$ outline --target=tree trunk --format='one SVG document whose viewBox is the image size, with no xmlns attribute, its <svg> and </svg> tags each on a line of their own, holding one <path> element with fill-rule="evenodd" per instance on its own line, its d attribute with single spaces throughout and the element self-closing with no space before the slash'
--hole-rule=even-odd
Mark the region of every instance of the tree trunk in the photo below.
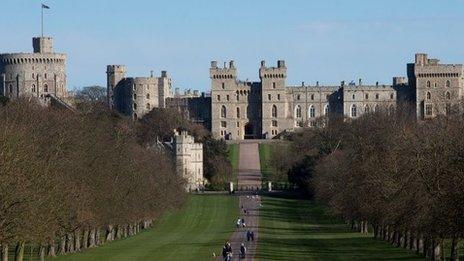
<svg viewBox="0 0 464 261">
<path fill-rule="evenodd" d="M 46 249 L 45 251 L 45 246 L 43 245 L 41 245 L 39 251 L 40 261 L 45 261 L 45 253 Z"/>
<path fill-rule="evenodd" d="M 74 234 L 74 244 L 75 242 L 74 248 L 76 252 L 79 252 L 81 249 L 81 236 L 80 231 L 81 230 L 77 229 Z"/>
<path fill-rule="evenodd" d="M 416 242 L 416 238 L 417 234 L 411 231 L 410 233 L 409 242 L 409 249 L 412 250 L 416 250 L 417 247 Z"/>
<path fill-rule="evenodd" d="M 118 240 L 122 238 L 122 228 L 119 224 L 116 229 L 116 239 L 118 239 Z"/>
<path fill-rule="evenodd" d="M 129 226 L 125 225 L 123 227 L 123 237 L 126 238 L 127 238 L 128 234 L 128 227 Z"/>
<path fill-rule="evenodd" d="M 89 248 L 92 248 L 96 246 L 96 233 L 95 229 L 91 229 L 89 233 Z"/>
<path fill-rule="evenodd" d="M 451 253 L 450 260 L 453 261 L 457 261 L 459 260 L 458 249 L 458 239 L 455 237 L 452 238 L 451 247 Z"/>
<path fill-rule="evenodd" d="M 20 241 L 19 243 L 18 241 L 15 251 L 15 261 L 23 261 L 24 256 L 25 242 Z"/>
<path fill-rule="evenodd" d="M 8 244 L 4 243 L 6 244 L 2 244 L 1 249 L 1 260 L 4 261 L 8 261 L 8 253 L 9 247 L 8 249 Z"/>
<path fill-rule="evenodd" d="M 436 239 L 432 242 L 434 242 L 433 247 L 433 260 L 437 261 L 441 261 L 442 259 L 442 241 L 437 239 Z"/>
<path fill-rule="evenodd" d="M 95 236 L 96 244 L 97 246 L 101 245 L 102 241 L 101 243 L 100 229 L 98 228 L 96 228 Z"/>
<path fill-rule="evenodd" d="M 49 249 L 48 254 L 49 256 L 54 257 L 56 256 L 55 244 L 52 240 L 49 245 Z"/>
<path fill-rule="evenodd" d="M 89 231 L 90 230 L 86 229 L 83 231 L 82 240 L 82 249 L 86 249 L 88 248 L 89 236 Z"/>
<path fill-rule="evenodd" d="M 113 239 L 112 235 L 113 233 L 113 229 L 114 231 L 113 225 L 109 225 L 107 226 L 106 235 L 106 242 L 111 242 Z"/>
<path fill-rule="evenodd" d="M 416 242 L 417 246 L 416 251 L 418 253 L 424 253 L 424 242 L 423 235 L 420 233 L 418 233 Z"/>
<path fill-rule="evenodd" d="M 66 243 L 67 247 L 67 252 L 69 253 L 73 253 L 74 251 L 74 238 L 72 233 L 68 233 L 67 235 L 67 239 Z"/>
<path fill-rule="evenodd" d="M 66 253 L 66 237 L 65 235 L 61 237 L 60 242 L 60 253 L 61 255 L 65 255 Z"/>
</svg>

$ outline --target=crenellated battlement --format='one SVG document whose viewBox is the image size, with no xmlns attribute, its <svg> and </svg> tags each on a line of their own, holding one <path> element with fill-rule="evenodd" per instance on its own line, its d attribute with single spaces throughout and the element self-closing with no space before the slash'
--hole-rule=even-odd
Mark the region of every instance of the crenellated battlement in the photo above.
<svg viewBox="0 0 464 261">
<path fill-rule="evenodd" d="M 217 61 L 211 61 L 210 74 L 210 78 L 214 80 L 217 79 L 222 79 L 220 80 L 229 79 L 236 79 L 237 75 L 237 70 L 236 68 L 233 60 L 230 60 L 228 67 L 226 62 L 224 62 L 224 66 L 222 68 L 217 66 Z"/>
</svg>

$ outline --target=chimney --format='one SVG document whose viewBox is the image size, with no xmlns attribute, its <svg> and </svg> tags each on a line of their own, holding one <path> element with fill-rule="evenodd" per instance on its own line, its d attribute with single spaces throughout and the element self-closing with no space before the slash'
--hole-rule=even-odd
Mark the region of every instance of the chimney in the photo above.
<svg viewBox="0 0 464 261">
<path fill-rule="evenodd" d="M 211 61 L 211 68 L 217 68 L 217 61 Z"/>
<path fill-rule="evenodd" d="M 278 60 L 277 64 L 278 66 L 278 68 L 284 68 L 285 66 L 285 61 L 283 60 Z"/>
<path fill-rule="evenodd" d="M 261 67 L 265 67 L 266 65 L 265 66 L 265 61 L 263 59 L 261 62 Z"/>
<path fill-rule="evenodd" d="M 161 77 L 166 78 L 167 76 L 167 71 L 163 70 L 162 72 L 161 70 Z"/>
<path fill-rule="evenodd" d="M 359 78 L 358 83 L 359 86 L 362 86 L 362 80 L 363 79 Z"/>
<path fill-rule="evenodd" d="M 229 63 L 229 67 L 231 68 L 235 68 L 234 63 L 234 62 L 232 59 Z"/>
</svg>

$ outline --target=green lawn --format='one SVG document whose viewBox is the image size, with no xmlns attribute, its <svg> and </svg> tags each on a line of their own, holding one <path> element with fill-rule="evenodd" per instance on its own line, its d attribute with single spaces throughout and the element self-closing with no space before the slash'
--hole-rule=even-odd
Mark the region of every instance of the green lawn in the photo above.
<svg viewBox="0 0 464 261">
<path fill-rule="evenodd" d="M 383 241 L 371 238 L 352 231 L 339 220 L 325 214 L 324 208 L 308 200 L 300 200 L 293 198 L 263 197 L 263 207 L 260 211 L 260 224 L 257 259 L 262 260 L 422 260 L 424 259 L 407 250 L 394 247 Z"/>
<path fill-rule="evenodd" d="M 272 144 L 263 143 L 259 143 L 259 150 L 260 162 L 262 177 L 263 181 L 267 181 L 269 178 L 271 174 L 272 169 L 271 171 L 270 163 L 272 151 Z"/>
<path fill-rule="evenodd" d="M 237 183 L 238 171 L 239 152 L 239 145 L 237 144 L 230 144 L 228 145 L 229 161 L 231 162 L 233 169 L 233 176 L 232 180 Z"/>
<path fill-rule="evenodd" d="M 129 260 L 133 261 L 140 260 L 212 260 L 212 252 L 219 254 L 224 243 L 230 236 L 234 229 L 234 221 L 238 214 L 238 198 L 229 196 L 197 195 L 199 196 L 192 196 L 184 209 L 175 213 L 166 215 L 154 228 L 143 232 L 133 237 L 113 242 L 98 248 L 87 250 L 81 253 L 60 257 L 52 260 L 62 261 L 73 260 L 79 261 L 82 260 L 89 261 L 110 260 L 114 261 L 123 260 Z"/>
</svg>

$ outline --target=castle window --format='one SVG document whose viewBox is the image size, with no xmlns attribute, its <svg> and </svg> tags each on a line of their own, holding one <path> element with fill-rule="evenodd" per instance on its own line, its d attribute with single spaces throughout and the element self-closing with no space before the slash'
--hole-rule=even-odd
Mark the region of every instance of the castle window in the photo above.
<svg viewBox="0 0 464 261">
<path fill-rule="evenodd" d="M 236 114 L 237 118 L 240 118 L 240 109 L 238 106 L 236 109 Z"/>
<path fill-rule="evenodd" d="M 379 99 L 379 94 L 375 94 L 375 99 Z"/>
<path fill-rule="evenodd" d="M 9 88 L 9 92 L 12 93 L 13 93 L 13 87 L 10 83 Z"/>
<path fill-rule="evenodd" d="M 33 84 L 31 88 L 32 93 L 33 92 L 36 92 L 36 86 Z"/>
<path fill-rule="evenodd" d="M 355 94 L 353 94 L 352 97 L 353 101 L 355 98 Z"/>
<path fill-rule="evenodd" d="M 217 95 L 217 100 L 220 101 L 221 99 L 220 95 Z"/>
<path fill-rule="evenodd" d="M 280 94 L 277 94 L 277 100 L 280 100 Z"/>
<path fill-rule="evenodd" d="M 276 83 L 274 82 L 272 84 L 274 90 L 276 87 Z"/>
<path fill-rule="evenodd" d="M 445 114 L 448 115 L 451 113 L 451 104 L 447 103 L 445 106 Z"/>
<path fill-rule="evenodd" d="M 311 94 L 311 100 L 314 100 L 314 94 Z"/>
<path fill-rule="evenodd" d="M 32 79 L 35 79 L 35 75 L 36 74 L 32 73 Z"/>
<path fill-rule="evenodd" d="M 392 99 L 394 99 L 394 94 L 392 92 L 390 95 L 390 99 L 394 100 Z"/>
<path fill-rule="evenodd" d="M 297 95 L 297 100 L 300 100 L 301 96 L 300 98 L 300 95 Z"/>
<path fill-rule="evenodd" d="M 446 87 L 450 87 L 451 85 L 449 80 L 447 81 L 446 82 Z"/>
<path fill-rule="evenodd" d="M 439 86 L 438 85 L 435 81 L 434 86 L 435 87 Z"/>
<path fill-rule="evenodd" d="M 324 107 L 324 114 L 326 117 L 329 113 L 329 106 L 327 103 Z"/>
<path fill-rule="evenodd" d="M 432 106 L 431 104 L 427 104 L 426 106 L 425 104 L 425 112 L 426 116 L 432 116 Z"/>
<path fill-rule="evenodd" d="M 221 108 L 221 116 L 222 118 L 226 118 L 227 114 L 226 107 L 223 105 Z"/>
<path fill-rule="evenodd" d="M 366 93 L 365 95 L 365 99 L 369 99 L 369 94 Z"/>
<path fill-rule="evenodd" d="M 226 95 L 226 100 L 229 101 L 230 99 L 229 95 Z"/>
<path fill-rule="evenodd" d="M 240 122 L 237 122 L 237 127 L 240 127 Z"/>
<path fill-rule="evenodd" d="M 268 94 L 268 100 L 271 100 L 271 94 Z"/>
<path fill-rule="evenodd" d="M 136 93 L 133 94 L 133 99 L 135 100 L 137 97 Z"/>
<path fill-rule="evenodd" d="M 351 117 L 353 118 L 357 117 L 357 109 L 356 105 L 353 104 L 351 107 Z"/>
<path fill-rule="evenodd" d="M 429 92 L 427 92 L 426 97 L 429 101 L 431 98 L 431 93 Z"/>
<path fill-rule="evenodd" d="M 239 95 L 237 93 L 236 98 L 236 100 L 239 101 Z"/>
<path fill-rule="evenodd" d="M 446 99 L 449 99 L 447 100 L 451 99 L 451 96 L 450 92 L 446 92 Z"/>
<path fill-rule="evenodd" d="M 309 109 L 309 118 L 314 118 L 315 116 L 315 108 L 312 104 Z"/>
<path fill-rule="evenodd" d="M 298 104 L 295 109 L 295 114 L 296 118 L 301 118 L 301 108 Z"/>
<path fill-rule="evenodd" d="M 272 127 L 278 127 L 278 124 L 276 120 L 272 120 Z"/>
<path fill-rule="evenodd" d="M 137 110 L 137 104 L 135 102 L 133 105 L 133 109 L 136 110 Z"/>
<path fill-rule="evenodd" d="M 146 95 L 146 99 L 150 99 L 150 94 L 148 92 Z"/>
<path fill-rule="evenodd" d="M 151 106 L 150 108 L 150 103 L 147 103 L 146 105 L 146 109 L 149 110 L 150 110 Z"/>
<path fill-rule="evenodd" d="M 277 106 L 275 105 L 272 106 L 272 110 L 271 114 L 273 118 L 277 118 L 278 115 L 277 110 Z"/>
<path fill-rule="evenodd" d="M 431 82 L 429 81 L 428 80 L 426 84 L 427 86 L 428 87 L 430 88 L 431 86 Z"/>
<path fill-rule="evenodd" d="M 225 89 L 225 84 L 226 83 L 222 82 L 222 89 Z"/>
<path fill-rule="evenodd" d="M 44 77 L 46 80 L 47 78 L 47 74 L 45 72 Z"/>
<path fill-rule="evenodd" d="M 226 128 L 227 126 L 227 125 L 226 121 L 221 121 L 221 127 Z"/>
<path fill-rule="evenodd" d="M 46 84 L 44 84 L 44 92 L 48 92 L 49 90 L 48 89 L 48 85 Z"/>
</svg>

